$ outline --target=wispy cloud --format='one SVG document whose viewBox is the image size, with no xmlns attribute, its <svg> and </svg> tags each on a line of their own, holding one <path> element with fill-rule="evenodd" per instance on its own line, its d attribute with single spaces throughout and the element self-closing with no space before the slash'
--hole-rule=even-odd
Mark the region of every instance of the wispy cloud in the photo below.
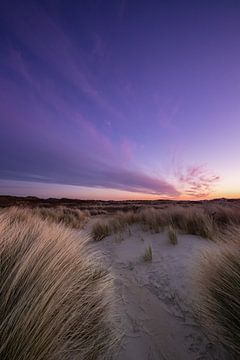
<svg viewBox="0 0 240 360">
<path fill-rule="evenodd" d="M 1 8 L 0 17 L 11 36 L 7 47 L 3 48 L 0 63 L 7 71 L 0 74 L 0 104 L 1 124 L 0 151 L 1 163 L 0 178 L 24 181 L 68 184 L 80 186 L 110 188 L 163 196 L 176 197 L 180 195 L 179 186 L 185 194 L 195 197 L 208 196 L 219 177 L 212 175 L 205 167 L 190 167 L 177 172 L 178 185 L 173 184 L 168 178 L 151 176 L 139 169 L 135 161 L 135 155 L 140 146 L 130 135 L 114 132 L 115 123 L 124 124 L 123 128 L 133 133 L 138 125 L 138 116 L 147 132 L 146 119 L 149 112 L 142 111 L 142 103 L 138 90 L 131 78 L 122 76 L 121 70 L 113 69 L 118 75 L 118 82 L 111 79 L 113 91 L 106 92 L 105 84 L 96 65 L 93 72 L 92 64 L 105 59 L 107 51 L 103 38 L 95 31 L 92 35 L 92 45 L 87 50 L 80 46 L 79 40 L 69 35 L 61 23 L 60 18 L 51 16 L 41 4 L 34 1 L 29 2 L 28 6 L 24 7 L 17 1 L 12 1 Z M 179 99 L 168 97 L 163 99 L 157 95 L 149 102 L 153 106 L 152 119 L 157 113 L 157 123 L 163 128 L 174 128 L 174 122 L 180 107 Z M 119 17 L 126 13 L 127 5 L 126 1 L 119 1 Z M 131 126 L 122 109 L 134 109 L 131 114 Z M 111 97 L 112 93 L 117 94 L 119 101 L 117 107 Z"/>
<path fill-rule="evenodd" d="M 110 189 L 115 189 L 133 192 L 158 195 L 163 196 L 175 197 L 180 194 L 174 186 L 162 178 L 149 176 L 139 171 L 135 171 L 123 168 L 113 167 L 108 166 L 99 162 L 93 161 L 88 162 L 86 158 L 82 158 L 79 167 L 69 162 L 64 162 L 56 158 L 49 160 L 49 163 L 43 162 L 39 162 L 34 174 L 29 172 L 34 168 L 29 159 L 24 158 L 19 165 L 19 169 L 15 167 L 15 171 L 7 171 L 3 169 L 0 170 L 0 178 L 18 181 L 28 181 L 33 182 L 37 181 L 47 183 L 75 185 L 89 187 L 100 187 Z M 10 163 L 10 169 L 12 164 Z"/>
<path fill-rule="evenodd" d="M 175 173 L 176 177 L 182 188 L 184 194 L 188 195 L 194 198 L 203 198 L 207 197 L 212 193 L 216 183 L 220 180 L 219 176 L 214 174 L 210 171 L 206 165 L 201 165 L 199 166 L 190 166 L 186 168 L 178 168 Z"/>
<path fill-rule="evenodd" d="M 25 82 L 23 91 L 23 85 L 6 78 L 0 78 L 2 86 L 0 90 L 0 111 L 3 116 L 2 129 L 6 136 L 6 141 L 0 142 L 1 163 L 0 178 L 11 180 L 75 185 L 80 186 L 109 188 L 134 192 L 168 196 L 178 196 L 179 192 L 167 179 L 149 176 L 132 165 L 128 169 L 128 164 L 134 160 L 135 143 L 126 137 L 113 142 L 102 130 L 84 116 L 78 106 L 68 102 L 66 97 L 59 91 L 55 84 L 42 77 L 38 76 L 32 69 L 28 61 L 17 51 L 11 49 L 11 59 L 10 66 Z M 14 142 L 14 146 L 9 146 L 10 139 Z"/>
</svg>

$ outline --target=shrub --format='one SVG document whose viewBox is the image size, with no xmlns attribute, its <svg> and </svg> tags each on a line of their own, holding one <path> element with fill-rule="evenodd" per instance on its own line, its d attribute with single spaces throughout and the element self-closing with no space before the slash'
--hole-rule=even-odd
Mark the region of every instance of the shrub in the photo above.
<svg viewBox="0 0 240 360">
<path fill-rule="evenodd" d="M 97 359 L 99 355 L 108 351 L 114 340 L 114 336 L 111 326 L 112 280 L 107 270 L 101 267 L 97 255 L 90 252 L 87 238 L 62 226 L 43 221 L 26 210 L 11 209 L 0 214 L 0 287 L 1 291 L 0 300 L 0 330 L 1 334 L 0 355 L 1 360 L 46 360 L 68 360 L 72 358 L 84 360 L 92 360 Z"/>
</svg>

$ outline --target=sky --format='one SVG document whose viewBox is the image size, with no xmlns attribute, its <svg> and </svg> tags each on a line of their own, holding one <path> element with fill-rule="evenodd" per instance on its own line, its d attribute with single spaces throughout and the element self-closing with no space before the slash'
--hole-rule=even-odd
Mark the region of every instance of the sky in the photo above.
<svg viewBox="0 0 240 360">
<path fill-rule="evenodd" d="M 48 197 L 66 197 L 88 199 L 200 199 L 222 197 L 240 197 L 240 0 L 207 0 L 198 1 L 176 0 L 90 0 L 86 1 L 62 0 L 23 1 L 1 0 L 0 5 L 0 194 Z"/>
</svg>

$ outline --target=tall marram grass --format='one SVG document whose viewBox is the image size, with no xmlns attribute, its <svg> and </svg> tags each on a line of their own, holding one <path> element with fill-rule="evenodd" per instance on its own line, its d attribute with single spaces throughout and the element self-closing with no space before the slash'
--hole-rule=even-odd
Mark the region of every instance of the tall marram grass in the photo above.
<svg viewBox="0 0 240 360">
<path fill-rule="evenodd" d="M 212 239 L 215 237 L 217 230 L 217 224 L 215 224 L 213 219 L 208 212 L 201 208 L 190 207 L 192 208 L 174 207 L 173 206 L 166 209 L 143 208 L 134 213 L 133 211 L 127 212 L 119 212 L 113 215 L 108 219 L 100 220 L 94 225 L 93 232 L 93 238 L 102 239 L 107 236 L 117 232 L 125 230 L 129 225 L 140 224 L 145 231 L 150 231 L 153 233 L 157 233 L 164 230 L 165 227 L 171 226 L 183 233 L 188 234 L 197 235 L 205 238 Z M 96 230 L 98 230 L 98 235 L 96 238 Z"/>
<path fill-rule="evenodd" d="M 37 215 L 41 217 L 42 219 L 47 220 L 51 222 L 64 224 L 66 226 L 73 228 L 80 229 L 84 226 L 90 215 L 90 212 L 87 210 L 81 210 L 73 208 L 70 208 L 62 206 L 58 206 L 56 207 L 45 208 L 43 207 L 39 207 L 32 209 L 32 212 Z"/>
<path fill-rule="evenodd" d="M 198 235 L 204 238 L 213 239 L 216 231 L 213 220 L 208 213 L 203 210 L 205 209 L 192 207 L 186 209 L 179 207 L 174 208 L 170 208 L 168 211 L 168 218 L 173 226 L 178 229 L 182 232 L 186 234 Z"/>
<path fill-rule="evenodd" d="M 202 292 L 200 308 L 204 323 L 222 338 L 223 343 L 229 347 L 233 352 L 232 358 L 240 359 L 240 274 L 240 252 L 239 243 L 234 242 L 226 245 L 217 252 L 216 251 L 207 253 L 202 261 L 202 269 L 200 277 L 201 291 Z"/>
<path fill-rule="evenodd" d="M 0 360 L 68 360 L 72 359 L 87 360 L 97 359 L 108 352 L 115 339 L 112 327 L 112 279 L 107 270 L 103 268 L 99 261 L 97 254 L 92 254 L 87 239 L 63 226 L 49 223 L 34 216 L 27 210 L 11 209 L 0 213 L 0 290 L 0 332 L 1 336 L 0 351 Z"/>
<path fill-rule="evenodd" d="M 178 242 L 176 229 L 170 224 L 168 228 L 168 234 L 169 240 L 172 245 L 176 245 Z"/>
<path fill-rule="evenodd" d="M 99 241 L 101 240 L 109 235 L 110 235 L 110 229 L 108 223 L 102 222 L 98 222 L 93 225 L 92 234 L 92 236 L 94 240 Z"/>
</svg>

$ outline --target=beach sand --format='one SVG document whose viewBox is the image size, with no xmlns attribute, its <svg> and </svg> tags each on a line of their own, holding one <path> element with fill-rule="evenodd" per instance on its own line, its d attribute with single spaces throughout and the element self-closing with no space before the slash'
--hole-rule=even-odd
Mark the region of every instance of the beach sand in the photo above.
<svg viewBox="0 0 240 360">
<path fill-rule="evenodd" d="M 222 360 L 231 359 L 226 351 L 217 339 L 212 337 L 200 324 L 197 317 L 198 313 L 198 303 L 199 291 L 194 274 L 198 271 L 198 260 L 204 250 L 218 246 L 210 241 L 196 236 L 186 235 L 178 235 L 178 242 L 176 246 L 171 244 L 166 233 L 152 234 L 143 231 L 137 226 L 133 226 L 123 233 L 110 236 L 95 244 L 102 253 L 105 260 L 111 268 L 115 278 L 115 284 L 118 301 L 119 316 L 121 320 L 121 328 L 123 332 L 118 350 L 114 356 L 114 360 Z M 153 257 L 151 262 L 144 262 L 142 258 L 148 245 L 152 247 Z"/>
</svg>

